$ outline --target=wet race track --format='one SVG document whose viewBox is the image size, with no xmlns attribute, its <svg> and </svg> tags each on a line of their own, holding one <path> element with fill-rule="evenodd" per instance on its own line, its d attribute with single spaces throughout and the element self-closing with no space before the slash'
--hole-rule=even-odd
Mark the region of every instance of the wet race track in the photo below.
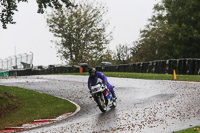
<svg viewBox="0 0 200 133">
<path fill-rule="evenodd" d="M 120 78 L 108 78 L 108 80 L 112 85 L 116 86 L 115 89 L 118 99 L 117 98 L 118 104 L 116 108 L 109 110 L 105 113 L 101 113 L 94 100 L 90 98 L 89 92 L 87 86 L 88 76 L 49 75 L 47 76 L 39 76 L 21 77 L 10 79 L 4 79 L 0 80 L 0 84 L 3 85 L 16 86 L 29 89 L 56 96 L 66 98 L 75 102 L 82 108 L 76 115 L 56 123 L 51 124 L 46 126 L 30 130 L 25 132 L 101 132 L 126 132 L 159 133 L 172 132 L 193 126 L 200 125 L 200 82 L 194 82 L 171 81 L 151 80 L 130 79 Z"/>
</svg>

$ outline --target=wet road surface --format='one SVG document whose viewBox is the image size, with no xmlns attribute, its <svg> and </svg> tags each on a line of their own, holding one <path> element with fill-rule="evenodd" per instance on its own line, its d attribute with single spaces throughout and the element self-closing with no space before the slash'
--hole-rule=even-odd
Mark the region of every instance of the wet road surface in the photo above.
<svg viewBox="0 0 200 133">
<path fill-rule="evenodd" d="M 21 77 L 10 79 L 1 79 L 0 84 L 3 85 L 16 86 L 29 89 L 56 96 L 66 98 L 75 102 L 81 107 L 81 111 L 74 116 L 62 121 L 39 128 L 33 129 L 25 132 L 101 132 L 123 132 L 162 133 L 166 133 L 188 128 L 192 126 L 200 125 L 200 82 L 165 81 L 159 80 L 146 80 L 136 79 L 114 78 L 108 78 L 108 80 L 112 85 L 116 86 L 115 89 L 118 99 L 117 98 L 118 104 L 116 108 L 108 110 L 106 113 L 101 113 L 95 102 L 90 97 L 87 86 L 87 76 L 54 75 L 47 75 L 45 76 L 37 76 Z"/>
</svg>

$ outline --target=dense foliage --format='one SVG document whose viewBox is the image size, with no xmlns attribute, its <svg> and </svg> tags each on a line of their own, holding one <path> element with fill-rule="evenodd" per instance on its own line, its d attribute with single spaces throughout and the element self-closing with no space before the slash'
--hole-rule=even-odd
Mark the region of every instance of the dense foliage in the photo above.
<svg viewBox="0 0 200 133">
<path fill-rule="evenodd" d="M 126 64 L 130 62 L 130 56 L 131 58 L 130 49 L 128 45 L 129 44 L 126 44 L 122 45 L 124 44 L 120 44 L 116 46 L 116 52 L 114 56 L 114 58 L 116 62 L 116 64 Z"/>
<path fill-rule="evenodd" d="M 150 23 L 146 26 L 144 30 L 141 31 L 141 35 L 140 39 L 135 43 L 137 44 L 132 50 L 135 61 L 144 61 L 164 59 L 175 58 L 200 58 L 200 4 L 200 0 L 162 0 L 162 2 L 154 6 L 154 14 L 150 20 L 149 19 Z"/>
<path fill-rule="evenodd" d="M 47 21 L 51 31 L 58 39 L 56 43 L 58 47 L 58 52 L 64 60 L 71 64 L 77 64 L 81 62 L 85 62 L 94 65 L 98 64 L 102 61 L 109 61 L 118 64 L 130 63 L 154 60 L 159 60 L 177 58 L 200 58 L 200 1 L 196 0 L 163 0 L 154 6 L 154 11 L 153 16 L 149 19 L 149 23 L 140 33 L 140 37 L 131 48 L 127 45 L 123 45 L 121 44 L 116 47 L 116 51 L 105 50 L 111 39 L 111 33 L 106 32 L 106 27 L 110 24 L 103 19 L 108 10 L 103 5 L 96 3 L 89 3 L 82 1 L 78 4 L 74 4 L 66 0 L 46 0 L 48 1 L 41 0 L 37 0 L 38 6 L 38 13 L 43 13 L 46 7 L 52 7 L 55 9 L 49 17 Z M 17 4 L 20 2 L 28 2 L 28 0 L 0 0 L 1 7 L 0 10 L 0 20 L 4 29 L 8 23 L 14 23 L 13 16 L 14 12 L 17 11 Z M 68 8 L 73 5 L 77 5 L 77 7 Z M 69 7 L 63 10 L 63 2 L 65 7 Z"/>
</svg>

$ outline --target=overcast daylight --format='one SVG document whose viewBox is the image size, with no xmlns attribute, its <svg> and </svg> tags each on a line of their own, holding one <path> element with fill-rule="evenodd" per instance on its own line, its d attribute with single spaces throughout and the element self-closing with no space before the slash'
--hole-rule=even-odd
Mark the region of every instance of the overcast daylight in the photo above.
<svg viewBox="0 0 200 133">
<path fill-rule="evenodd" d="M 50 41 L 57 39 L 49 31 L 46 23 L 45 14 L 37 14 L 37 5 L 35 1 L 30 1 L 27 3 L 20 3 L 18 9 L 19 11 L 15 13 L 14 18 L 17 24 L 12 25 L 8 25 L 7 29 L 0 28 L 0 50 L 1 48 L 0 57 L 2 59 L 4 59 L 15 54 L 20 54 L 34 52 L 33 65 L 44 65 L 57 64 L 61 64 L 60 58 L 58 58 L 56 53 L 55 44 Z M 106 0 L 108 1 L 100 0 L 105 3 L 109 10 L 107 16 L 105 16 L 110 22 L 109 28 L 113 29 L 113 39 L 108 47 L 114 51 L 116 44 L 126 44 L 124 43 L 130 44 L 134 41 L 138 39 L 140 30 L 148 23 L 148 19 L 152 16 L 153 8 L 154 4 L 159 2 L 159 0 L 124 0 L 126 1 Z"/>
<path fill-rule="evenodd" d="M 79 0 L 0 0 L 0 117 L 0 133 L 22 132 L 29 133 L 131 133 L 200 133 L 200 35 L 200 0 Z M 47 7 L 43 15 L 36 12 L 43 12 L 44 7 Z M 17 8 L 18 12 L 13 13 Z M 13 24 L 13 19 L 16 24 Z"/>
</svg>

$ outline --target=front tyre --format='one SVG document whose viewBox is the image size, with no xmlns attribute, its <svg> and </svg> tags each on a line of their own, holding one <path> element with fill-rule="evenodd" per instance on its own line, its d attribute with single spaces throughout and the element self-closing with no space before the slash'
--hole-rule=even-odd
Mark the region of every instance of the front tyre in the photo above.
<svg viewBox="0 0 200 133">
<path fill-rule="evenodd" d="M 106 112 L 107 109 L 106 100 L 102 92 L 97 98 L 97 103 L 99 107 L 99 108 L 102 112 Z"/>
</svg>

